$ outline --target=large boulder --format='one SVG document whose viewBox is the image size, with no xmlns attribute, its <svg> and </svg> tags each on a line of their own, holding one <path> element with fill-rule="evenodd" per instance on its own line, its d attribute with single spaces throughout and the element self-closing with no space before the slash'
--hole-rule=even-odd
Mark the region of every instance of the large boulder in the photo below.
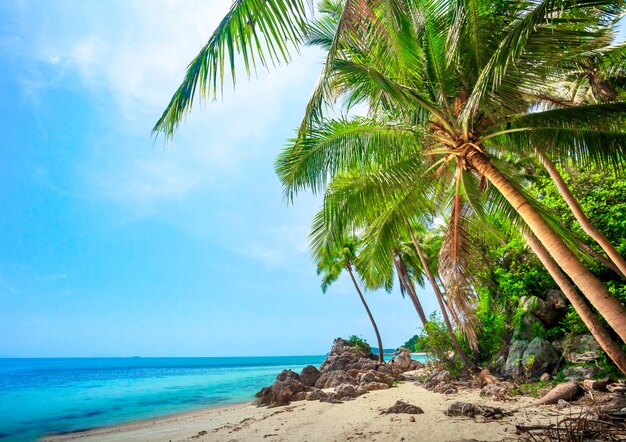
<svg viewBox="0 0 626 442">
<path fill-rule="evenodd" d="M 392 386 L 395 380 L 392 376 L 386 374 L 375 370 L 370 370 L 364 373 L 360 373 L 356 376 L 360 385 L 366 385 L 370 383 L 383 383 L 389 386 Z"/>
<path fill-rule="evenodd" d="M 402 347 L 398 348 L 398 354 L 395 356 L 393 365 L 396 370 L 397 368 L 400 372 L 404 372 L 410 370 L 412 365 L 411 353 L 409 349 Z"/>
<path fill-rule="evenodd" d="M 305 386 L 299 381 L 290 377 L 285 377 L 283 381 L 279 380 L 275 381 L 272 386 L 261 389 L 256 395 L 256 399 L 255 404 L 259 406 L 264 406 L 273 407 L 290 404 L 290 402 L 296 394 L 305 391 Z"/>
<path fill-rule="evenodd" d="M 377 364 L 373 358 L 372 360 L 373 355 L 365 353 L 357 348 L 355 344 L 338 337 L 334 342 L 330 352 L 322 364 L 320 368 L 321 373 L 340 370 L 345 371 L 352 369 L 361 370 L 366 370 L 375 369 Z"/>
<path fill-rule="evenodd" d="M 356 385 L 357 383 L 356 379 L 350 376 L 344 371 L 338 370 L 329 371 L 322 373 L 316 382 L 314 387 L 322 389 L 327 388 L 332 388 L 342 384 L 349 384 Z"/>
<path fill-rule="evenodd" d="M 559 361 L 559 354 L 551 343 L 538 337 L 532 340 L 524 351 L 521 362 L 523 370 L 528 377 L 535 378 L 541 376 L 543 373 L 551 371 Z"/>
<path fill-rule="evenodd" d="M 527 347 L 528 347 L 529 341 L 525 340 L 515 340 L 510 344 L 508 355 L 503 367 L 501 375 L 513 378 L 523 375 L 523 370 L 521 364 L 522 358 Z"/>
<path fill-rule="evenodd" d="M 295 372 L 289 369 L 281 371 L 278 376 L 277 374 L 276 380 L 279 381 L 283 381 L 283 382 L 287 379 L 293 379 L 299 381 L 300 381 L 300 376 Z"/>
<path fill-rule="evenodd" d="M 601 356 L 601 348 L 595 338 L 590 334 L 583 335 L 577 335 L 565 340 L 561 345 L 563 346 L 563 355 L 565 360 L 571 363 L 589 363 L 595 361 Z"/>
<path fill-rule="evenodd" d="M 358 396 L 364 392 L 364 390 L 358 390 L 354 385 L 350 384 L 342 384 L 335 387 L 335 391 L 340 398 L 344 398 L 348 397 L 350 398 L 354 398 Z"/>
<path fill-rule="evenodd" d="M 539 331 L 544 329 L 542 321 L 536 316 L 532 313 L 528 312 L 522 318 L 519 324 L 516 325 L 512 335 L 514 340 L 525 340 L 529 341 L 533 339 L 537 335 Z"/>
<path fill-rule="evenodd" d="M 300 380 L 305 386 L 310 387 L 314 386 L 317 381 L 321 375 L 320 371 L 316 367 L 309 365 L 302 370 L 299 376 Z"/>
<path fill-rule="evenodd" d="M 527 314 L 532 314 L 546 324 L 549 324 L 553 322 L 557 316 L 558 312 L 554 305 L 535 296 L 530 296 L 520 298 L 520 308 Z"/>
</svg>

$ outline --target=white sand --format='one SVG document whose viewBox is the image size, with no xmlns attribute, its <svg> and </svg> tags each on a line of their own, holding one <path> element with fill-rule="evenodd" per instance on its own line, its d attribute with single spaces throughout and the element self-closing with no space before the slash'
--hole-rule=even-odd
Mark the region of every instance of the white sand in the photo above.
<svg viewBox="0 0 626 442">
<path fill-rule="evenodd" d="M 511 402 L 496 402 L 479 397 L 477 391 L 448 395 L 431 393 L 409 381 L 387 390 L 374 391 L 350 401 L 339 404 L 301 401 L 285 407 L 271 408 L 258 408 L 250 404 L 243 404 L 222 408 L 208 409 L 90 431 L 46 438 L 46 442 L 75 440 L 88 441 L 230 441 L 348 441 L 355 440 L 378 441 L 465 441 L 469 440 L 488 441 L 517 440 L 515 433 L 515 424 L 547 424 L 578 410 L 556 410 L 554 406 L 524 408 L 499 420 L 487 421 L 483 418 L 448 417 L 443 414 L 451 402 L 460 401 L 493 406 L 512 411 L 533 401 L 527 398 Z M 424 414 L 414 415 L 416 422 L 409 422 L 410 415 L 402 414 L 381 415 L 380 411 L 394 404 L 397 399 L 422 407 Z"/>
</svg>

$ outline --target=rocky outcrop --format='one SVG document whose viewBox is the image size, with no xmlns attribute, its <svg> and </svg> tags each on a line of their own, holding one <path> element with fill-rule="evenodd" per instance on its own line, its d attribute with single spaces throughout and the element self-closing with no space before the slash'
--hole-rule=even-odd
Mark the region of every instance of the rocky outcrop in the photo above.
<svg viewBox="0 0 626 442">
<path fill-rule="evenodd" d="M 323 372 L 314 385 L 316 386 L 314 387 L 322 389 L 327 388 L 332 388 L 342 384 L 351 384 L 356 385 L 357 382 L 356 379 L 348 375 L 345 371 L 337 370 L 332 370 L 334 371 Z"/>
<path fill-rule="evenodd" d="M 584 335 L 577 335 L 564 340 L 561 344 L 563 351 L 563 358 L 568 362 L 576 364 L 585 363 L 590 363 L 600 358 L 601 354 L 601 347 L 590 333 Z"/>
<path fill-rule="evenodd" d="M 398 400 L 394 405 L 390 407 L 386 410 L 382 411 L 381 414 L 401 414 L 399 413 L 408 414 L 423 414 L 424 412 L 420 407 Z"/>
<path fill-rule="evenodd" d="M 305 391 L 305 386 L 298 380 L 291 377 L 282 376 L 283 380 L 276 380 L 270 387 L 266 387 L 260 390 L 256 395 L 256 399 L 255 404 L 259 406 L 265 406 L 272 407 L 286 405 L 290 402 L 297 393 Z M 283 375 L 283 371 L 279 376 Z"/>
<path fill-rule="evenodd" d="M 443 370 L 434 372 L 421 384 L 424 388 L 430 391 L 443 394 L 453 394 L 458 392 L 457 388 L 452 384 L 452 377 L 448 371 Z"/>
<path fill-rule="evenodd" d="M 507 377 L 517 377 L 523 375 L 532 378 L 536 378 L 547 372 L 551 371 L 559 361 L 559 354 L 552 344 L 543 339 L 536 337 L 530 341 L 522 340 L 517 340 L 513 341 L 509 349 L 509 354 L 502 370 L 502 374 Z"/>
<path fill-rule="evenodd" d="M 398 349 L 398 353 L 394 359 L 394 367 L 402 372 L 410 370 L 412 365 L 411 352 L 406 348 L 402 347 Z"/>
<path fill-rule="evenodd" d="M 309 387 L 313 387 L 321 375 L 321 372 L 315 367 L 311 365 L 305 367 L 300 374 L 300 380 L 305 386 Z"/>
</svg>

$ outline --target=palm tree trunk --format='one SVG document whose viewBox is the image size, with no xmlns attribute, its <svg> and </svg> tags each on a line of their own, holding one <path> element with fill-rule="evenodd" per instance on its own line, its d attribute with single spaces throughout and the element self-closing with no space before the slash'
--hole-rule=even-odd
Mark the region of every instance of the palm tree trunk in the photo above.
<svg viewBox="0 0 626 442">
<path fill-rule="evenodd" d="M 437 300 L 452 343 L 456 351 L 466 368 L 470 370 L 475 370 L 476 366 L 469 358 L 460 345 L 454 331 L 447 312 L 442 294 L 428 266 L 428 264 L 422 252 L 421 248 L 416 240 L 411 228 L 409 227 L 407 221 L 407 227 L 412 241 L 417 252 L 426 275 L 433 289 Z"/>
<path fill-rule="evenodd" d="M 534 234 L 525 231 L 524 236 L 527 242 L 543 264 L 559 287 L 568 299 L 591 333 L 605 352 L 622 372 L 626 375 L 626 354 L 616 342 L 612 338 L 596 316 L 579 294 Z"/>
<path fill-rule="evenodd" d="M 392 257 L 393 262 L 397 272 L 400 283 L 404 286 L 409 296 L 420 319 L 425 327 L 427 322 L 427 319 L 425 313 L 410 281 L 407 280 L 406 276 L 396 261 L 394 257 Z M 399 255 L 397 259 L 401 259 Z"/>
<path fill-rule="evenodd" d="M 594 240 L 598 243 L 607 255 L 614 266 L 608 266 L 614 269 L 617 268 L 617 271 L 623 278 L 626 274 L 626 262 L 606 236 L 601 232 L 595 228 L 587 216 L 563 179 L 555 165 L 544 153 L 538 151 L 538 155 L 548 173 L 553 180 L 559 192 L 570 208 L 575 218 L 579 223 L 583 230 Z"/>
<path fill-rule="evenodd" d="M 479 173 L 487 178 L 500 192 L 509 203 L 519 214 L 562 270 L 568 275 L 583 294 L 599 312 L 620 337 L 626 343 L 626 308 L 608 290 L 580 261 L 576 256 L 566 245 L 560 237 L 547 223 L 541 215 L 504 175 L 496 169 L 487 157 L 476 149 L 468 154 L 466 159 L 469 165 Z"/>
<path fill-rule="evenodd" d="M 377 338 L 379 350 L 379 362 L 382 363 L 384 359 L 382 342 L 377 325 L 365 300 L 358 284 L 353 274 L 352 268 L 349 263 L 346 267 L 349 273 L 354 285 L 365 308 L 372 324 Z"/>
</svg>

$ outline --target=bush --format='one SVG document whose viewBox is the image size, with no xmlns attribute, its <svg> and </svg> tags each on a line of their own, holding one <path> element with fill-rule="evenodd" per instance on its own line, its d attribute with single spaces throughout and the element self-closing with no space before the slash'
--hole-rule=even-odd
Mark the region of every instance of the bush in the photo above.
<svg viewBox="0 0 626 442">
<path fill-rule="evenodd" d="M 354 347 L 357 351 L 362 351 L 365 355 L 369 355 L 371 352 L 371 346 L 363 339 L 355 335 L 351 335 L 348 339 L 348 342 L 355 344 Z"/>
</svg>

